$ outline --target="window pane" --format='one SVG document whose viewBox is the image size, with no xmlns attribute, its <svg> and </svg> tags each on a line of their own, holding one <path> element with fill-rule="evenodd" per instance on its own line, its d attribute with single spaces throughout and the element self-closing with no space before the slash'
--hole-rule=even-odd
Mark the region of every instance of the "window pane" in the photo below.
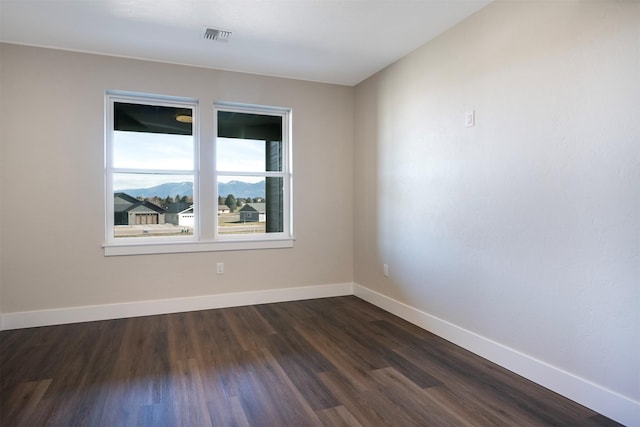
<svg viewBox="0 0 640 427">
<path fill-rule="evenodd" d="M 240 177 L 218 176 L 218 234 L 245 234 L 279 232 L 283 232 L 283 179 L 279 177 Z"/>
<path fill-rule="evenodd" d="M 216 165 L 218 171 L 251 172 L 282 171 L 282 143 L 279 141 L 271 141 L 231 138 L 217 138 L 217 144 Z"/>
<path fill-rule="evenodd" d="M 250 113 L 226 111 L 218 111 L 217 115 L 218 125 L 218 137 L 230 138 L 249 139 L 271 141 L 282 141 L 283 137 L 282 127 L 283 119 L 281 115 L 254 114 Z"/>
<path fill-rule="evenodd" d="M 195 215 L 193 207 L 193 187 L 194 179 L 193 175 L 132 174 L 122 173 L 115 173 L 113 177 L 114 187 L 114 237 L 171 236 L 193 235 L 195 220 Z"/>
<path fill-rule="evenodd" d="M 189 135 L 180 135 L 123 131 L 115 131 L 113 138 L 113 168 L 120 168 L 175 170 L 192 170 L 194 166 L 194 138 Z"/>
<path fill-rule="evenodd" d="M 114 102 L 113 132 L 113 167 L 118 168 L 179 170 L 192 170 L 194 166 L 194 145 L 192 117 L 194 111 L 189 107 L 180 107 Z"/>
<path fill-rule="evenodd" d="M 177 135 L 192 135 L 193 123 L 193 109 L 191 105 L 182 107 L 156 105 L 120 102 L 114 102 L 114 125 L 113 129 L 117 131 L 129 131 L 147 133 L 174 134 Z"/>
</svg>

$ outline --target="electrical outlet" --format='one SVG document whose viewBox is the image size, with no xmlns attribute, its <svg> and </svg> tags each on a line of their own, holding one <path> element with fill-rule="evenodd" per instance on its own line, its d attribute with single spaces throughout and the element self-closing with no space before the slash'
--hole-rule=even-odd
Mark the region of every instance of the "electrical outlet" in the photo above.
<svg viewBox="0 0 640 427">
<path fill-rule="evenodd" d="M 388 277 L 389 275 L 389 268 L 388 264 L 383 264 L 383 273 L 385 277 Z"/>
<path fill-rule="evenodd" d="M 216 265 L 216 274 L 219 275 L 223 275 L 224 273 L 224 263 L 222 262 L 218 262 Z"/>
</svg>

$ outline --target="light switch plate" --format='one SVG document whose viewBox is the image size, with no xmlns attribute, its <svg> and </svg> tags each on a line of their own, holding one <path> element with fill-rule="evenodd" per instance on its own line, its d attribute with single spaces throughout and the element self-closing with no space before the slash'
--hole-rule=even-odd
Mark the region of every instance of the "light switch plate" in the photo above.
<svg viewBox="0 0 640 427">
<path fill-rule="evenodd" d="M 475 111 L 473 110 L 469 111 L 468 110 L 465 114 L 465 127 L 471 127 L 475 125 Z"/>
</svg>

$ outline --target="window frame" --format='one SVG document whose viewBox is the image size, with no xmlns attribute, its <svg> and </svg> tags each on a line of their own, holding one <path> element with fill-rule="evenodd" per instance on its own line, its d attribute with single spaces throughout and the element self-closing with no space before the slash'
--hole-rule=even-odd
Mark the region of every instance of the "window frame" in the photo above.
<svg viewBox="0 0 640 427">
<path fill-rule="evenodd" d="M 212 102 L 214 112 L 209 123 L 201 122 L 199 99 L 110 90 L 105 93 L 104 181 L 105 200 L 105 240 L 102 246 L 106 256 L 176 253 L 288 248 L 293 247 L 293 205 L 292 144 L 292 110 L 288 108 L 264 106 L 226 102 Z M 192 135 L 194 139 L 193 190 L 194 212 L 195 216 L 193 236 L 168 236 L 164 237 L 152 236 L 127 238 L 114 236 L 114 201 L 113 178 L 115 173 L 120 173 L 125 168 L 113 168 L 114 105 L 115 102 L 122 102 L 185 108 L 192 108 L 193 116 Z M 284 185 L 283 204 L 282 208 L 284 219 L 282 232 L 245 235 L 219 234 L 217 217 L 218 207 L 218 174 L 216 161 L 217 117 L 219 109 L 255 114 L 281 115 L 283 119 L 283 163 L 282 172 L 278 172 L 283 178 Z M 185 170 L 162 170 L 163 175 L 173 173 L 186 174 Z M 203 220 L 206 215 L 212 216 L 213 220 Z M 201 182 L 207 180 L 213 179 L 213 183 Z M 147 173 L 145 169 L 136 173 Z"/>
<path fill-rule="evenodd" d="M 283 178 L 283 201 L 282 205 L 283 225 L 282 232 L 268 232 L 260 235 L 262 240 L 281 240 L 293 237 L 292 208 L 292 178 L 291 114 L 291 109 L 278 107 L 252 105 L 226 102 L 214 102 L 214 119 L 215 139 L 214 148 L 217 148 L 218 130 L 218 111 L 227 112 L 274 116 L 282 118 L 282 171 L 249 172 L 217 170 L 217 150 L 214 149 L 214 160 L 213 165 L 215 176 L 215 183 L 214 181 L 216 209 L 219 207 L 218 176 L 257 177 L 268 177 Z M 255 235 L 231 234 L 220 234 L 217 220 L 214 229 L 214 239 L 221 241 L 238 241 L 255 240 Z"/>
</svg>

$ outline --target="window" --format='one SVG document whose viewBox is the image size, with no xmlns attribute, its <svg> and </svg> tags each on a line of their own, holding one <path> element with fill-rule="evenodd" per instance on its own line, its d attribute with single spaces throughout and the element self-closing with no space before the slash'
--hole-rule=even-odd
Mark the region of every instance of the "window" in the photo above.
<svg viewBox="0 0 640 427">
<path fill-rule="evenodd" d="M 214 103 L 214 115 L 205 128 L 215 129 L 215 134 L 201 136 L 199 127 L 198 100 L 190 99 L 108 92 L 107 97 L 107 126 L 105 139 L 106 225 L 105 255 L 292 247 L 290 144 L 290 110 L 272 107 L 260 107 L 226 103 Z"/>
<path fill-rule="evenodd" d="M 220 212 L 218 216 L 217 231 L 219 236 L 226 236 L 281 235 L 287 233 L 289 221 L 288 198 L 290 183 L 288 169 L 287 128 L 288 112 L 283 110 L 253 108 L 249 109 L 226 104 L 216 104 L 217 131 L 216 148 L 216 167 L 218 203 L 229 208 L 229 212 Z"/>
</svg>

